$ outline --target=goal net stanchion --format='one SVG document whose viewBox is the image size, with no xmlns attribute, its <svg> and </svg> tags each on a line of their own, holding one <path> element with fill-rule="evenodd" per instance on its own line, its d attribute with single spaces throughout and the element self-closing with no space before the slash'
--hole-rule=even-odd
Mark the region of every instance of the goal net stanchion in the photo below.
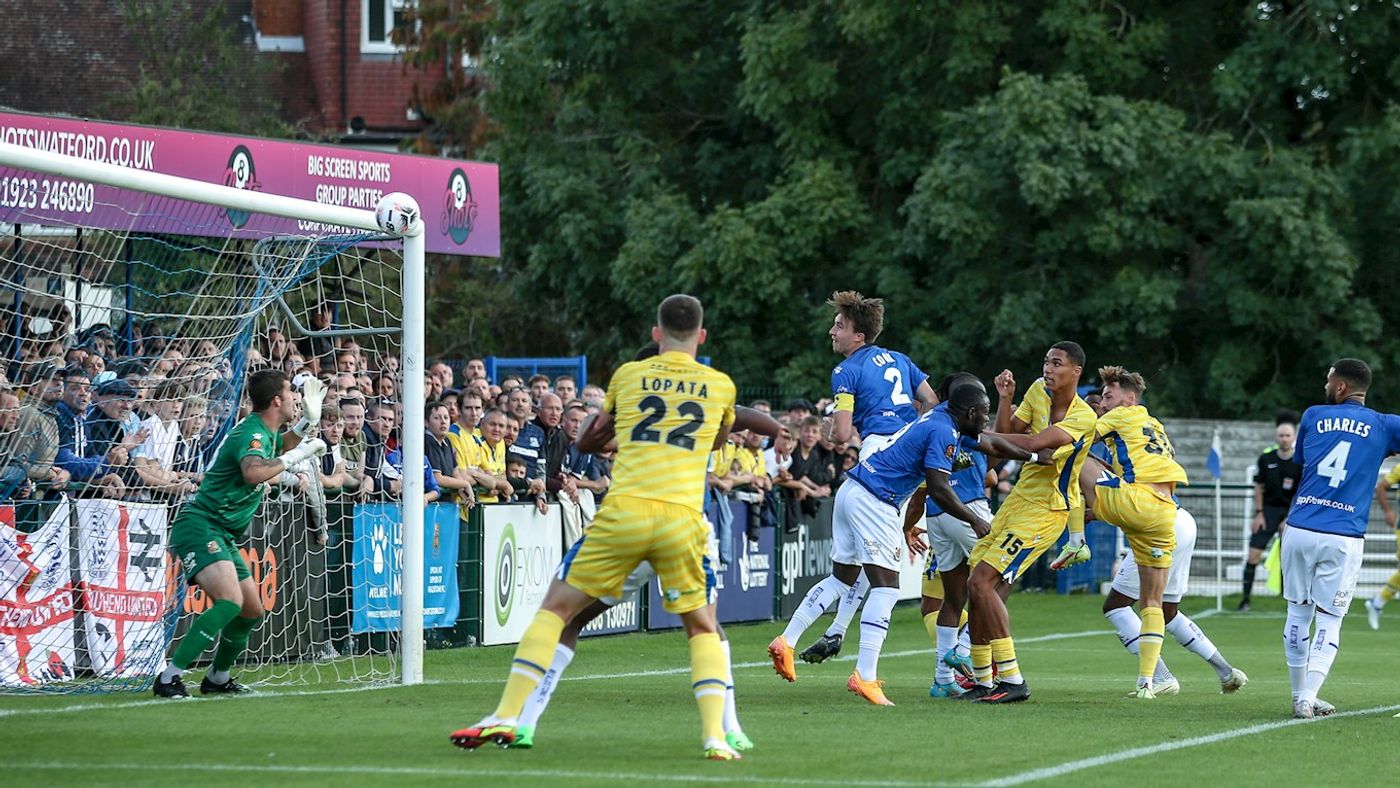
<svg viewBox="0 0 1400 788">
<path fill-rule="evenodd" d="M 306 332 L 306 336 L 355 333 L 379 319 L 402 320 L 397 332 L 404 407 L 401 424 L 403 468 L 400 493 L 402 583 L 397 665 L 389 676 L 382 657 L 367 668 L 328 666 L 336 680 L 422 682 L 423 645 L 423 502 L 424 401 L 425 245 L 420 220 L 393 238 L 382 233 L 373 212 L 218 185 L 0 143 L 0 258 L 7 287 L 0 306 L 0 368 L 30 387 L 23 408 L 0 399 L 0 548 L 0 671 L 8 688 L 94 691 L 145 686 L 164 661 L 168 623 L 179 611 L 148 611 L 147 606 L 173 603 L 177 594 L 121 587 L 109 593 L 90 579 L 69 585 L 68 568 L 52 558 L 62 553 L 76 576 L 109 547 L 78 536 L 78 507 L 90 513 L 106 505 L 120 510 L 124 530 L 137 509 L 158 510 L 161 527 L 173 518 L 182 496 L 148 486 L 149 478 L 132 467 L 102 477 L 125 491 L 87 498 L 51 491 L 54 529 L 43 523 L 14 523 L 16 489 L 42 489 L 58 459 L 53 400 L 30 378 L 47 364 L 64 366 L 62 339 L 91 328 L 79 313 L 125 314 L 126 342 L 135 321 L 166 323 L 169 344 L 178 344 L 190 357 L 146 359 L 169 367 L 165 380 L 190 404 L 208 395 L 210 434 L 221 438 L 238 418 L 242 379 L 257 328 L 296 322 L 286 299 L 300 293 L 304 304 L 318 303 L 324 289 L 340 289 L 342 305 L 355 321 L 349 330 Z M 106 208 L 157 214 L 188 226 L 178 237 L 66 225 L 45 216 L 34 174 L 48 175 L 56 199 L 93 209 L 94 183 L 122 189 Z M 233 240 L 226 217 L 236 212 L 294 218 L 306 237 Z M 75 666 L 72 650 L 38 641 L 54 621 L 67 621 L 69 638 L 106 639 L 110 654 L 90 642 Z M 127 539 L 122 530 L 121 559 L 150 576 L 168 562 Z M 258 671 L 257 679 L 278 683 L 305 678 L 304 672 L 278 667 Z M 325 604 L 319 614 L 299 610 L 296 626 L 327 631 Z M 376 272 L 387 282 L 394 267 L 401 268 L 393 297 L 364 278 Z M 275 572 L 303 572 L 305 565 L 263 567 L 266 587 L 276 587 Z M 116 633 L 97 615 L 121 612 Z M 119 288 L 121 263 L 125 262 L 125 303 L 116 304 Z M 402 264 L 384 263 L 402 239 Z M 33 657 L 46 649 L 51 670 Z M 137 501 L 173 501 L 170 507 L 149 503 L 117 505 Z M 145 283 L 133 288 L 133 268 Z M 305 511 L 292 518 L 305 529 Z M 61 528 L 65 510 L 72 527 Z M 385 339 L 380 354 L 393 350 Z"/>
</svg>

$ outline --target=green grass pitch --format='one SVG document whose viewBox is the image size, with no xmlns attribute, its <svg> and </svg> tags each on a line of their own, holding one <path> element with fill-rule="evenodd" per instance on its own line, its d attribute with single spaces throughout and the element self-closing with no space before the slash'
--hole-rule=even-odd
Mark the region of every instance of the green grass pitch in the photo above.
<svg viewBox="0 0 1400 788">
<path fill-rule="evenodd" d="M 1234 664 L 1249 673 L 1250 685 L 1236 696 L 1221 696 L 1213 670 L 1168 638 L 1163 655 L 1184 686 L 1181 696 L 1143 703 L 1128 698 L 1136 667 L 1101 617 L 1098 598 L 1016 595 L 1011 604 L 1020 662 L 1034 693 L 1030 702 L 1002 708 L 929 699 L 933 658 L 915 607 L 898 608 L 880 667 L 895 708 L 873 708 L 844 690 L 856 650 L 854 632 L 838 662 L 815 666 L 798 663 L 799 681 L 790 686 L 772 674 L 763 647 L 781 628 L 775 623 L 730 627 L 741 720 L 758 747 L 737 764 L 700 761 L 698 717 L 689 689 L 686 649 L 680 633 L 641 634 L 585 641 L 541 726 L 532 751 L 457 751 L 446 739 L 451 730 L 474 722 L 494 707 L 513 649 L 506 647 L 429 652 L 424 686 L 351 691 L 314 686 L 267 690 L 256 697 L 156 702 L 146 696 L 0 697 L 0 742 L 5 742 L 5 785 L 277 785 L 644 785 L 678 783 L 769 785 L 1182 785 L 1191 778 L 1209 785 L 1390 784 L 1400 766 L 1400 698 L 1393 666 L 1400 649 L 1400 609 L 1375 633 L 1358 605 L 1344 626 L 1341 653 L 1321 696 L 1338 706 L 1339 717 L 1294 724 L 1281 645 L 1282 603 L 1257 599 L 1254 613 L 1199 616 L 1201 625 Z M 1204 599 L 1188 599 L 1183 608 L 1193 614 L 1209 606 Z"/>
</svg>

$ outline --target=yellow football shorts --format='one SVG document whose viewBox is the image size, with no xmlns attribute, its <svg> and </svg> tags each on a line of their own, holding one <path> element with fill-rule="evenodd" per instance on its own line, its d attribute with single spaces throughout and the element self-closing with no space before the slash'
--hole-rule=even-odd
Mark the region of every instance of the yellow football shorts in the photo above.
<svg viewBox="0 0 1400 788">
<path fill-rule="evenodd" d="M 639 498 L 610 494 L 600 508 L 594 521 L 561 563 L 557 577 L 593 598 L 620 597 L 625 580 L 641 561 L 647 560 L 656 571 L 665 609 L 674 614 L 681 614 L 707 606 L 706 578 L 703 563 L 706 554 L 709 530 L 699 511 L 675 504 Z"/>
<path fill-rule="evenodd" d="M 921 596 L 941 600 L 945 597 L 943 582 L 935 561 L 933 551 L 929 550 L 927 554 L 926 564 L 921 583 Z"/>
<path fill-rule="evenodd" d="M 1120 528 L 1124 533 L 1138 566 L 1170 568 L 1175 545 L 1176 503 L 1153 488 L 1144 484 L 1124 482 L 1121 478 L 1108 474 L 1095 484 L 1096 499 L 1094 513 L 1096 517 Z"/>
<path fill-rule="evenodd" d="M 978 541 L 969 558 L 969 567 L 985 562 L 994 566 L 1008 584 L 1014 584 L 1021 574 L 1052 546 L 1064 531 L 1069 513 L 1065 510 L 1052 510 L 1042 503 L 1037 503 L 1014 491 L 995 513 L 989 534 Z"/>
</svg>

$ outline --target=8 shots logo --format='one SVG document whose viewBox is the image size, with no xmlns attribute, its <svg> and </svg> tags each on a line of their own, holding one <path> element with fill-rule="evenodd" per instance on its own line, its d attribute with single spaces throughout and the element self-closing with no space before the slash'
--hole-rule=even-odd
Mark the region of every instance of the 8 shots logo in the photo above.
<svg viewBox="0 0 1400 788">
<path fill-rule="evenodd" d="M 450 177 L 444 197 L 443 210 L 440 222 L 442 233 L 451 237 L 455 244 L 464 244 L 473 230 L 478 213 L 477 203 L 473 200 L 469 181 L 463 169 L 455 168 Z"/>
<path fill-rule="evenodd" d="M 256 173 L 251 153 L 247 147 L 240 144 L 234 148 L 229 158 L 223 180 L 224 185 L 242 190 L 261 191 L 261 184 L 256 179 Z M 233 228 L 242 228 L 250 218 L 250 212 L 228 208 L 226 215 Z"/>
</svg>

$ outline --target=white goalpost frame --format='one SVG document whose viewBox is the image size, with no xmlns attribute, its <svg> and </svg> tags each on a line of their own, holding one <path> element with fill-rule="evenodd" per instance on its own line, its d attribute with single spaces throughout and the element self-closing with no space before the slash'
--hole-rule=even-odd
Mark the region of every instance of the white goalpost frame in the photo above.
<svg viewBox="0 0 1400 788">
<path fill-rule="evenodd" d="M 301 199 L 245 190 L 99 162 L 0 142 L 0 165 L 226 208 L 304 220 L 372 232 L 381 232 L 373 211 L 323 204 Z M 415 685 L 423 682 L 423 640 L 424 478 L 421 470 L 424 453 L 424 414 L 422 408 L 405 407 L 403 428 L 402 521 L 402 572 L 400 660 L 402 685 Z M 401 368 L 403 372 L 403 396 L 406 403 L 424 402 L 425 310 L 425 242 L 421 217 L 403 236 Z"/>
</svg>

